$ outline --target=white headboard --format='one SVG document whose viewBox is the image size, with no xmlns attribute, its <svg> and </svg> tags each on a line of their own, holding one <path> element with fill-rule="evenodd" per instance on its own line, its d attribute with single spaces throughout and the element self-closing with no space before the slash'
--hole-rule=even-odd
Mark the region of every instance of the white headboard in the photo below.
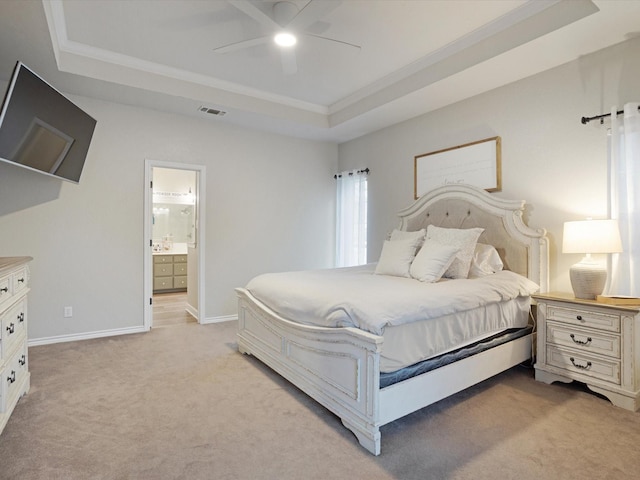
<svg viewBox="0 0 640 480">
<path fill-rule="evenodd" d="M 548 241 L 545 228 L 534 229 L 527 226 L 523 220 L 525 202 L 518 200 L 507 200 L 501 199 L 477 187 L 461 184 L 454 184 L 436 188 L 425 194 L 407 208 L 399 212 L 401 230 L 413 231 L 425 228 L 430 224 L 448 228 L 466 228 L 481 227 L 485 229 L 478 242 L 494 245 L 498 251 L 506 268 L 529 278 L 538 284 L 541 292 L 547 292 L 549 287 L 548 270 Z"/>
</svg>

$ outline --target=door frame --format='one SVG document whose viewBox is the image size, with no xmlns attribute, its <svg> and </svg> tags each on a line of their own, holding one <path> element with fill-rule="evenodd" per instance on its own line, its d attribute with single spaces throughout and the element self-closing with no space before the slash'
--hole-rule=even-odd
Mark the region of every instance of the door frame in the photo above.
<svg viewBox="0 0 640 480">
<path fill-rule="evenodd" d="M 193 171 L 197 172 L 196 181 L 197 200 L 196 205 L 196 242 L 198 253 L 197 289 L 198 295 L 196 318 L 199 323 L 205 323 L 205 245 L 206 167 L 202 165 L 179 163 L 146 159 L 145 164 L 144 187 L 144 246 L 143 267 L 144 285 L 143 289 L 144 295 L 144 305 L 143 326 L 146 332 L 151 329 L 153 321 L 153 307 L 152 303 L 153 287 L 152 225 L 153 215 L 152 176 L 153 168 L 163 168 Z"/>
</svg>

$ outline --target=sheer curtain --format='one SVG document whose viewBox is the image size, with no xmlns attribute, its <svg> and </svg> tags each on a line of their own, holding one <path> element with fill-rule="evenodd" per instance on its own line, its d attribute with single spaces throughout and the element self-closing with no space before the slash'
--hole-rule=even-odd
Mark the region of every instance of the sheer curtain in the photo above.
<svg viewBox="0 0 640 480">
<path fill-rule="evenodd" d="M 337 188 L 336 241 L 336 267 L 352 266 L 365 264 L 367 260 L 367 179 L 369 169 L 361 170 L 346 171 L 336 175 Z"/>
<path fill-rule="evenodd" d="M 624 105 L 624 115 L 617 115 L 615 106 L 612 110 L 609 165 L 610 171 L 610 196 L 611 218 L 617 219 L 619 223 L 623 252 L 612 256 L 611 273 L 606 294 L 640 297 L 640 138 L 640 113 L 638 109 L 640 103 L 629 103 Z"/>
</svg>

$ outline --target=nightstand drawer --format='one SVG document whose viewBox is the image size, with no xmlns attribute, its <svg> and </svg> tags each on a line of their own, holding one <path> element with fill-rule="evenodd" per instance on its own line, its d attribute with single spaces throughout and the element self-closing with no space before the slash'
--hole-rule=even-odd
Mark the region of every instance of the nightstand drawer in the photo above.
<svg viewBox="0 0 640 480">
<path fill-rule="evenodd" d="M 567 308 L 550 305 L 549 304 L 547 314 L 547 320 L 555 320 L 560 322 L 613 332 L 620 333 L 620 316 L 615 314 L 603 313 L 588 310 L 584 310 L 577 308 Z"/>
<path fill-rule="evenodd" d="M 597 331 L 575 328 L 565 325 L 549 322 L 547 325 L 546 337 L 547 343 L 575 348 L 589 352 L 620 359 L 620 337 Z"/>
<path fill-rule="evenodd" d="M 574 352 L 556 347 L 552 346 L 547 346 L 547 364 L 582 375 L 600 379 L 620 385 L 620 362 L 597 357 L 579 352 Z"/>
</svg>

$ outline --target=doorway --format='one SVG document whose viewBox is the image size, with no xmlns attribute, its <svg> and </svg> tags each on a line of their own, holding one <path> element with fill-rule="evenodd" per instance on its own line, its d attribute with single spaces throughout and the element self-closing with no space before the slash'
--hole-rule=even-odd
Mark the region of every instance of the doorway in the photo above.
<svg viewBox="0 0 640 480">
<path fill-rule="evenodd" d="M 172 304 L 172 308 L 181 309 L 184 305 L 183 317 L 192 316 L 199 324 L 204 322 L 204 295 L 199 294 L 204 291 L 204 266 L 205 170 L 204 166 L 159 161 L 145 160 L 144 242 L 144 329 L 148 330 L 163 323 L 158 319 L 154 322 L 154 303 L 159 306 L 158 300 L 162 300 L 162 305 Z"/>
</svg>

